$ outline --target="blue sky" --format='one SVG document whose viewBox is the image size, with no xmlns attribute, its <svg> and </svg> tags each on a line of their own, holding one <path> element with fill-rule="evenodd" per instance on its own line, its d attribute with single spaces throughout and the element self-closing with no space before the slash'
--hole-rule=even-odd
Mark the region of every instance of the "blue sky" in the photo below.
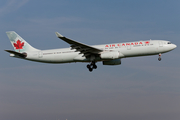
<svg viewBox="0 0 180 120">
<path fill-rule="evenodd" d="M 179 46 L 180 30 L 180 16 L 179 12 L 180 1 L 176 0 L 171 1 L 169 0 L 110 0 L 93 0 L 89 1 L 79 0 L 74 1 L 70 0 L 56 0 L 52 1 L 44 0 L 0 0 L 0 45 L 1 51 L 0 78 L 0 119 L 5 120 L 59 120 L 67 119 L 70 120 L 107 120 L 111 119 L 118 120 L 137 120 L 141 119 L 148 120 L 176 120 L 180 119 L 180 82 L 179 47 L 172 51 L 162 55 L 162 62 L 157 61 L 158 56 L 153 56 L 133 58 L 122 59 L 122 65 L 118 66 L 103 66 L 102 63 L 98 63 L 98 69 L 90 73 L 86 68 L 86 63 L 56 64 L 50 64 L 38 63 L 12 58 L 3 50 L 8 49 L 13 49 L 6 35 L 5 31 L 15 31 L 33 46 L 39 49 L 64 48 L 70 46 L 56 37 L 55 32 L 57 31 L 64 35 L 77 41 L 91 45 L 98 44 L 115 43 L 140 40 L 157 39 L 169 40 Z"/>
</svg>

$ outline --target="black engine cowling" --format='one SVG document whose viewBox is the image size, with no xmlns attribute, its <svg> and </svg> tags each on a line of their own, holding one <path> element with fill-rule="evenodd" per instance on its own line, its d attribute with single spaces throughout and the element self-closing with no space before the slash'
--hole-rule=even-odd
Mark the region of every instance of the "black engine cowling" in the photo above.
<svg viewBox="0 0 180 120">
<path fill-rule="evenodd" d="M 113 59 L 115 60 L 103 61 L 103 65 L 120 65 L 121 63 L 121 59 Z"/>
</svg>

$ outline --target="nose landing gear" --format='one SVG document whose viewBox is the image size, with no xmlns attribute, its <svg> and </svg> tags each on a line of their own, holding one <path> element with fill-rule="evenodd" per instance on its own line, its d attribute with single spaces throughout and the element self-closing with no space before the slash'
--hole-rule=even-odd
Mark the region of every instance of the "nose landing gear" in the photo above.
<svg viewBox="0 0 180 120">
<path fill-rule="evenodd" d="M 87 67 L 91 73 L 93 70 L 93 69 L 97 69 L 97 66 L 93 60 L 91 63 L 87 65 Z"/>
<path fill-rule="evenodd" d="M 161 61 L 161 54 L 160 52 L 158 60 Z"/>
</svg>

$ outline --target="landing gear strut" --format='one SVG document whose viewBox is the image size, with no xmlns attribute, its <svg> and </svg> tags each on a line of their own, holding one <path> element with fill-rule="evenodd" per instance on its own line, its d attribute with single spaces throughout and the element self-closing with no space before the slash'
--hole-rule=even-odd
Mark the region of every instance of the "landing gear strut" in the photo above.
<svg viewBox="0 0 180 120">
<path fill-rule="evenodd" d="M 161 54 L 160 52 L 158 60 L 161 61 Z"/>
<path fill-rule="evenodd" d="M 93 60 L 91 63 L 87 65 L 87 67 L 91 73 L 93 70 L 93 69 L 97 69 L 97 66 Z"/>
</svg>

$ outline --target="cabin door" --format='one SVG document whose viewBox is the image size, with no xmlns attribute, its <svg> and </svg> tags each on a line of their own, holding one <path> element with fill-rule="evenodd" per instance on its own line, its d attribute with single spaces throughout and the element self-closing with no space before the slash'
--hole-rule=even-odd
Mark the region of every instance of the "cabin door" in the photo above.
<svg viewBox="0 0 180 120">
<path fill-rule="evenodd" d="M 43 53 L 41 52 L 42 51 L 38 52 L 38 57 L 41 58 L 43 57 Z"/>
<path fill-rule="evenodd" d="M 127 50 L 131 50 L 131 45 L 127 45 Z"/>
<path fill-rule="evenodd" d="M 163 47 L 163 42 L 161 41 L 159 41 L 159 47 Z"/>
</svg>

